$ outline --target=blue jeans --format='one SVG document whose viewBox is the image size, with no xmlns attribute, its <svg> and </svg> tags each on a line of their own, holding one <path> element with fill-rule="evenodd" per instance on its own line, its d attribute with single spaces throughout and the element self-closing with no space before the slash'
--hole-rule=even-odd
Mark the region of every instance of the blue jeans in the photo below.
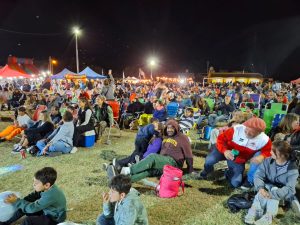
<svg viewBox="0 0 300 225">
<path fill-rule="evenodd" d="M 254 177 L 255 173 L 260 165 L 261 164 L 250 163 L 250 167 L 247 174 L 247 178 L 248 182 L 252 184 L 253 186 L 254 182 Z M 262 153 L 259 151 L 257 152 L 256 152 L 252 158 L 260 155 Z"/>
<path fill-rule="evenodd" d="M 96 223 L 96 225 L 115 225 L 115 223 L 114 218 L 107 218 L 103 215 L 105 214 L 100 214 L 102 215 L 98 216 Z"/>
<path fill-rule="evenodd" d="M 58 141 L 54 143 L 49 147 L 48 151 L 51 152 L 62 152 L 64 154 L 70 153 L 71 149 L 72 151 L 72 146 L 71 146 L 66 143 L 62 141 Z M 42 151 L 46 145 L 45 141 L 38 141 L 36 145 L 38 148 L 41 155 Z"/>
<path fill-rule="evenodd" d="M 245 164 L 238 164 L 231 160 L 227 160 L 228 170 L 226 173 L 226 177 L 227 179 L 234 188 L 239 187 L 242 183 L 243 177 L 243 173 L 245 169 Z M 220 152 L 217 150 L 216 146 L 212 145 L 212 150 L 206 158 L 205 160 L 204 169 L 204 170 L 200 173 L 205 176 L 210 173 L 214 171 L 214 165 L 220 161 L 225 160 L 226 160 L 225 155 Z"/>
<path fill-rule="evenodd" d="M 227 120 L 228 120 L 229 116 L 225 115 L 221 115 L 219 116 L 216 114 L 210 114 L 208 117 L 208 125 L 214 127 L 216 126 L 216 123 L 221 122 Z"/>
</svg>

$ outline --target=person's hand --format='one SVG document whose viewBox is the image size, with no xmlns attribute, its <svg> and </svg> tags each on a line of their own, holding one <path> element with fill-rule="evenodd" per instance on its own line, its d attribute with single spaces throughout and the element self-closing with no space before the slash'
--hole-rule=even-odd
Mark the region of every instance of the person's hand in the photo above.
<svg viewBox="0 0 300 225">
<path fill-rule="evenodd" d="M 261 164 L 263 162 L 264 158 L 262 155 L 258 155 L 260 156 L 253 157 L 250 161 L 252 162 L 250 163 Z"/>
<path fill-rule="evenodd" d="M 269 192 L 262 188 L 259 190 L 259 194 L 263 196 L 265 198 L 270 199 L 271 197 L 269 193 Z"/>
<path fill-rule="evenodd" d="M 109 194 L 105 192 L 106 193 L 102 193 L 103 204 L 104 203 L 109 203 Z"/>
<path fill-rule="evenodd" d="M 8 195 L 4 201 L 4 202 L 8 204 L 12 204 L 16 202 L 18 198 L 15 194 L 11 194 L 9 195 Z"/>
<path fill-rule="evenodd" d="M 44 149 L 42 151 L 42 155 L 46 155 L 47 152 L 49 147 L 47 144 Z"/>
<path fill-rule="evenodd" d="M 225 158 L 229 160 L 234 160 L 235 157 L 234 156 L 230 150 L 226 150 L 224 153 Z"/>
</svg>

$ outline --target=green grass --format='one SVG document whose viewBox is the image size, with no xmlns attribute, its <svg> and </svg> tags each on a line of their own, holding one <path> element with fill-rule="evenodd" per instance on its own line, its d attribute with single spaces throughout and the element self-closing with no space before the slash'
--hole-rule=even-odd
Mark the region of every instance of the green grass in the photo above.
<svg viewBox="0 0 300 225">
<path fill-rule="evenodd" d="M 22 160 L 20 155 L 11 155 L 12 142 L 0 143 L 0 167 L 15 164 L 20 164 L 24 166 L 24 170 L 13 173 L 0 177 L 0 192 L 9 190 L 21 192 L 23 196 L 27 194 L 33 190 L 32 185 L 33 174 L 37 170 L 45 166 L 51 166 L 57 169 L 58 173 L 58 178 L 57 183 L 64 191 L 67 198 L 68 210 L 68 220 L 85 224 L 94 224 L 97 217 L 102 211 L 102 202 L 101 195 L 103 191 L 108 191 L 106 175 L 101 169 L 102 163 L 106 162 L 116 156 L 121 157 L 131 153 L 133 149 L 135 133 L 129 132 L 122 132 L 122 138 L 112 137 L 112 145 L 98 144 L 92 148 L 80 148 L 76 154 L 70 154 L 52 158 L 41 157 L 39 158 L 34 158 L 27 154 L 27 158 Z M 153 189 L 137 184 L 133 186 L 142 193 L 141 197 L 143 202 L 147 209 L 150 224 L 153 225 L 192 225 L 205 225 L 222 224 L 226 225 L 243 224 L 242 219 L 245 213 L 232 214 L 224 207 L 224 203 L 233 192 L 227 185 L 225 181 L 215 185 L 212 181 L 203 181 L 187 180 L 184 195 L 173 199 L 161 199 L 155 196 Z M 282 209 L 275 222 L 277 224 L 299 224 L 300 222 L 295 219 L 291 212 L 283 213 Z M 201 169 L 204 162 L 205 150 L 195 155 L 195 168 Z M 1 129 L 5 127 L 7 123 L 0 122 Z"/>
</svg>

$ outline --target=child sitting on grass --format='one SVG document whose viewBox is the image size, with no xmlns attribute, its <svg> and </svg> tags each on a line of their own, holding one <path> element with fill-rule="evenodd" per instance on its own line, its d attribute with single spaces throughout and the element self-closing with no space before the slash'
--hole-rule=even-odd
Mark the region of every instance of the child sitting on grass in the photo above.
<svg viewBox="0 0 300 225">
<path fill-rule="evenodd" d="M 298 201 L 295 196 L 296 192 L 295 188 L 297 183 L 297 179 L 299 175 L 298 168 L 290 146 L 286 141 L 276 141 L 272 143 L 271 157 L 266 159 L 265 159 L 256 172 L 254 180 L 255 188 L 258 192 L 255 197 L 254 201 L 245 218 L 245 223 L 250 224 L 265 225 L 272 224 L 272 219 L 277 215 L 279 202 L 280 200 L 284 200 L 290 202 L 293 210 L 299 217 L 300 211 L 300 206 Z"/>
<path fill-rule="evenodd" d="M 8 221 L 4 222 L 0 222 L 0 225 L 9 225 L 26 215 L 24 220 L 21 225 L 55 225 L 59 223 L 64 222 L 66 218 L 66 199 L 64 194 L 62 190 L 58 188 L 55 184 L 57 177 L 57 173 L 55 169 L 51 167 L 46 167 L 34 173 L 34 183 L 33 181 L 34 192 L 22 199 L 20 199 L 14 194 L 9 195 L 5 200 L 6 203 L 15 205 L 14 206 L 18 209 L 12 217 Z"/>
<path fill-rule="evenodd" d="M 97 219 L 96 225 L 148 225 L 147 212 L 140 199 L 138 191 L 131 187 L 131 180 L 128 176 L 122 175 L 116 175 L 111 181 L 109 185 L 110 189 L 109 193 L 103 193 L 102 197 L 103 199 L 103 212 Z"/>
</svg>

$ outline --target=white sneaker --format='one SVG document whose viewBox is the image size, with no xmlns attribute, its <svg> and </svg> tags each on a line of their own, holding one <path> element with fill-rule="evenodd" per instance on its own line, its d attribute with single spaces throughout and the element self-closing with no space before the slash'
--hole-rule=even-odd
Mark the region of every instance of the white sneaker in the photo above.
<svg viewBox="0 0 300 225">
<path fill-rule="evenodd" d="M 120 173 L 121 174 L 125 175 L 129 175 L 130 173 L 130 167 L 123 167 Z"/>
<path fill-rule="evenodd" d="M 15 149 L 19 147 L 21 145 L 18 143 L 13 145 L 13 149 Z"/>
<path fill-rule="evenodd" d="M 298 200 L 296 199 L 294 199 L 291 203 L 291 208 L 295 215 L 300 218 L 300 205 Z"/>
<path fill-rule="evenodd" d="M 272 224 L 272 220 L 273 218 L 271 214 L 266 214 L 264 215 L 258 220 L 253 224 L 257 225 L 270 225 Z"/>
<path fill-rule="evenodd" d="M 76 153 L 78 149 L 76 149 L 78 148 L 74 146 L 71 151 L 70 153 L 72 154 Z"/>
<path fill-rule="evenodd" d="M 247 224 L 255 224 L 255 221 L 261 218 L 263 214 L 263 210 L 260 209 L 250 208 L 248 211 L 247 215 L 245 216 L 244 221 Z"/>
</svg>

